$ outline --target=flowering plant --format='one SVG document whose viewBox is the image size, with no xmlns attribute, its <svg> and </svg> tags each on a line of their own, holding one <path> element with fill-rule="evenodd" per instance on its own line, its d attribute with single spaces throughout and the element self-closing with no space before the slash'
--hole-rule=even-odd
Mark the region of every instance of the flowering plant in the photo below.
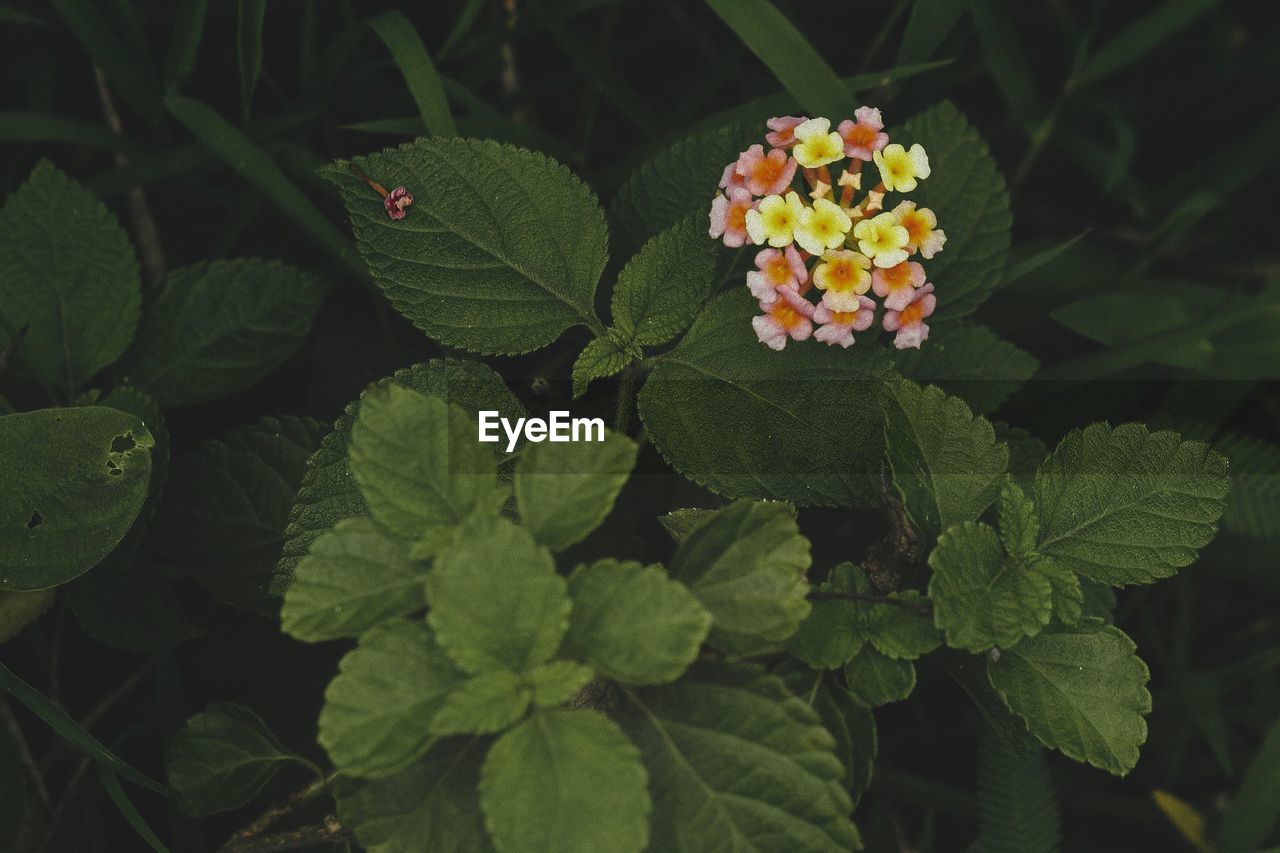
<svg viewBox="0 0 1280 853">
<path fill-rule="evenodd" d="M 755 255 L 756 270 L 747 273 L 747 285 L 763 313 L 751 321 L 761 343 L 780 351 L 788 340 L 815 340 L 846 348 L 856 343 L 852 332 L 871 328 L 878 306 L 868 291 L 884 301 L 883 329 L 894 332 L 897 349 L 919 348 L 930 332 L 925 320 L 935 311 L 937 300 L 924 268 L 913 256 L 929 260 L 944 248 L 946 237 L 933 211 L 905 198 L 886 211 L 886 194 L 908 194 L 932 174 L 927 152 L 918 142 L 909 148 L 889 141 L 879 108 L 863 106 L 832 130 L 830 119 L 785 116 L 768 119 L 765 140 L 771 150 L 755 143 L 725 166 L 710 211 L 710 236 L 730 247 L 766 246 Z M 865 168 L 870 163 L 878 174 L 878 181 L 862 194 Z M 822 293 L 816 306 L 808 297 L 814 287 Z"/>
</svg>

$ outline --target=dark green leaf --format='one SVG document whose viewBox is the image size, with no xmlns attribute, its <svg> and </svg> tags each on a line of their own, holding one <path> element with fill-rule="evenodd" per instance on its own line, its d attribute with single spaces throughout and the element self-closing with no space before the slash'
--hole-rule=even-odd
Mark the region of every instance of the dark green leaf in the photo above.
<svg viewBox="0 0 1280 853">
<path fill-rule="evenodd" d="M 850 694 L 861 703 L 869 707 L 877 707 L 907 698 L 916 686 L 916 674 L 914 664 L 908 660 L 891 658 L 870 647 L 865 647 L 846 664 L 844 670 Z"/>
</svg>

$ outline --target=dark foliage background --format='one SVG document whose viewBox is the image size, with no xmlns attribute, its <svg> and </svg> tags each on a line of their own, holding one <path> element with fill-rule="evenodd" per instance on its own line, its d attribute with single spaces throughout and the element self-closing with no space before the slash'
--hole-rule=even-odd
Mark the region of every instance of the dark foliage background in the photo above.
<svg viewBox="0 0 1280 853">
<path fill-rule="evenodd" d="M 1047 368 L 996 414 L 1053 444 L 1067 429 L 1095 420 L 1143 420 L 1207 439 L 1232 431 L 1273 443 L 1280 438 L 1280 339 L 1276 307 L 1231 334 L 1258 338 L 1239 358 L 1210 372 L 1144 365 L 1079 383 L 1067 367 L 1098 351 L 1098 343 L 1055 320 L 1054 311 L 1094 293 L 1141 293 L 1133 321 L 1183 282 L 1248 294 L 1276 284 L 1280 268 L 1271 201 L 1278 193 L 1280 22 L 1262 2 L 1143 2 L 778 2 L 842 76 L 935 61 L 936 67 L 866 93 L 893 124 L 946 97 L 982 131 L 1013 190 L 1015 261 L 1085 233 L 1066 253 L 990 299 L 977 318 L 1037 357 Z M 772 75 L 706 6 L 680 0 L 508 0 L 480 3 L 317 3 L 275 0 L 266 9 L 260 79 L 245 116 L 237 55 L 237 3 L 211 3 L 191 73 L 167 79 L 238 125 L 345 231 L 337 195 L 313 173 L 324 162 L 407 141 L 422 128 L 402 75 L 364 20 L 393 6 L 412 20 L 442 72 L 462 132 L 535 147 L 568 164 L 606 201 L 644 160 L 725 109 L 780 90 Z M 107 83 L 127 144 L 115 153 L 90 139 L 84 127 L 109 127 L 90 54 L 65 21 L 81 3 L 0 4 L 0 55 L 5 67 L 0 184 L 7 195 L 44 156 L 104 198 L 146 256 L 171 268 L 233 255 L 278 258 L 318 272 L 335 283 L 302 350 L 268 378 L 232 398 L 167 412 L 175 458 L 237 425 L 280 413 L 330 420 L 372 380 L 441 353 L 309 239 L 290 213 L 212 155 L 165 112 L 138 109 Z M 1051 755 L 1067 850 L 1190 850 L 1152 800 L 1153 790 L 1169 790 L 1213 819 L 1280 711 L 1280 577 L 1276 542 L 1223 532 L 1199 563 L 1168 582 L 1122 592 L 1117 617 L 1151 666 L 1155 707 L 1141 765 L 1124 781 Z M 175 588 L 195 630 L 192 640 L 139 653 L 117 652 L 87 637 L 62 596 L 48 614 L 2 648 L 3 660 L 137 766 L 159 773 L 163 739 L 209 701 L 232 700 L 256 709 L 289 746 L 322 763 L 314 716 L 342 648 L 305 646 L 283 635 L 271 615 L 235 609 L 181 578 Z M 979 716 L 946 674 L 923 669 L 915 697 L 878 711 L 881 744 L 877 778 L 857 814 L 873 849 L 960 850 L 973 838 Z M 138 850 L 139 841 L 76 754 L 23 709 L 8 705 L 43 773 L 56 816 L 43 850 Z M 113 0 L 90 5 L 125 46 L 134 72 L 164 78 L 176 13 L 201 4 Z M 584 340 L 571 332 L 556 345 L 527 357 L 491 360 L 533 411 L 569 402 L 567 371 Z M 176 850 L 210 850 L 256 814 L 254 807 L 205 821 L 186 819 L 158 798 L 135 797 L 144 816 Z M 623 503 L 637 519 L 706 499 L 648 449 Z M 867 533 L 823 538 L 823 532 L 865 530 L 846 510 L 804 514 L 820 566 L 859 552 Z M 650 521 L 618 534 L 625 547 L 641 553 L 662 535 Z M 615 389 L 600 382 L 574 412 L 609 414 Z M 1098 50 L 1156 11 L 1165 16 L 1110 56 Z M 159 233 L 154 245 L 138 229 L 135 192 L 143 193 Z M 286 771 L 259 799 L 258 809 L 306 781 Z M 48 131 L 26 114 L 75 119 L 83 123 Z M 469 28 L 454 30 L 464 5 L 480 10 Z M 318 822 L 326 806 L 300 816 Z"/>
</svg>

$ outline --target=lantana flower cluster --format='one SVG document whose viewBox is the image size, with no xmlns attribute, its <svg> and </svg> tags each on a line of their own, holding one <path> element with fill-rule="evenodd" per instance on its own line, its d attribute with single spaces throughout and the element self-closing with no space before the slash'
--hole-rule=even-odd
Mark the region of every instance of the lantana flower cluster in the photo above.
<svg viewBox="0 0 1280 853">
<path fill-rule="evenodd" d="M 710 236 L 733 248 L 750 244 L 763 247 L 755 256 L 755 269 L 747 274 L 747 285 L 763 313 L 751 321 L 761 343 L 781 351 L 789 340 L 814 339 L 846 348 L 855 343 L 853 334 L 873 326 L 879 306 L 872 294 L 883 302 L 882 328 L 896 333 L 894 343 L 898 349 L 917 348 L 928 336 L 929 326 L 924 322 L 936 309 L 934 287 L 917 257 L 929 261 L 947 241 L 932 211 L 904 198 L 889 211 L 884 210 L 886 193 L 907 194 L 931 174 L 928 156 L 919 143 L 907 148 L 888 139 L 879 109 L 863 106 L 832 130 L 830 119 L 789 116 L 770 118 L 764 145 L 754 144 L 725 167 L 710 213 Z M 871 162 L 879 173 L 879 183 L 862 194 L 863 166 Z M 809 295 L 814 288 L 821 293 L 816 305 Z"/>
</svg>

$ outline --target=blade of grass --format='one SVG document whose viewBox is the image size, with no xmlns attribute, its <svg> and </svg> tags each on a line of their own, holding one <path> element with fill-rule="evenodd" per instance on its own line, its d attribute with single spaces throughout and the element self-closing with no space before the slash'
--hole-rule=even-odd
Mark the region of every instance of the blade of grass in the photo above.
<svg viewBox="0 0 1280 853">
<path fill-rule="evenodd" d="M 1095 83 L 1135 62 L 1157 47 L 1165 39 L 1191 24 L 1200 16 L 1216 5 L 1216 0 L 1170 0 L 1154 12 L 1139 19 L 1121 32 L 1089 58 L 1075 80 L 1079 84 Z"/>
<path fill-rule="evenodd" d="M 899 49 L 895 65 L 924 61 L 933 55 L 950 34 L 969 7 L 969 0 L 915 0 Z"/>
<path fill-rule="evenodd" d="M 1280 789 L 1280 719 L 1270 727 L 1263 743 L 1249 764 L 1240 787 L 1223 816 L 1219 834 L 1220 847 L 1224 853 L 1237 853 L 1253 849 L 1264 841 L 1280 817 L 1280 798 L 1275 795 Z"/>
<path fill-rule="evenodd" d="M 1033 272 L 1048 264 L 1073 247 L 1089 233 L 1090 229 L 1086 229 L 1075 236 L 1024 259 L 1012 264 L 1008 267 L 1002 280 L 998 286 L 1003 287 L 1014 283 L 1024 278 Z"/>
<path fill-rule="evenodd" d="M 240 86 L 242 113 L 242 122 L 247 124 L 251 111 L 253 98 L 261 72 L 263 56 L 263 30 L 266 7 L 266 0 L 237 0 L 237 31 L 236 36 L 237 58 L 240 76 Z"/>
<path fill-rule="evenodd" d="M 467 0 L 464 6 L 440 49 L 439 54 L 442 60 L 448 57 L 457 44 L 469 33 L 474 23 L 485 4 L 485 0 Z"/>
<path fill-rule="evenodd" d="M 100 764 L 104 765 L 125 778 L 146 789 L 170 798 L 177 797 L 176 792 L 129 765 L 109 750 L 58 706 L 6 667 L 0 662 L 0 685 L 63 738 L 87 754 Z"/>
<path fill-rule="evenodd" d="M 206 148 L 263 193 L 267 199 L 306 233 L 324 250 L 342 263 L 364 283 L 369 284 L 368 273 L 352 242 L 334 226 L 281 170 L 268 155 L 243 132 L 233 126 L 212 109 L 200 101 L 170 94 L 165 100 L 165 105 L 170 114 L 193 134 Z"/>
<path fill-rule="evenodd" d="M 123 138 L 115 135 L 103 126 L 71 118 L 32 112 L 1 112 L 0 117 L 0 141 L 15 142 L 69 143 L 126 152 L 135 150 L 133 145 Z"/>
<path fill-rule="evenodd" d="M 202 40 L 207 9 L 207 0 L 178 0 L 175 10 L 169 45 L 166 55 L 163 81 L 167 89 L 172 90 L 181 86 L 191 74 L 195 64 L 200 44 Z"/>
<path fill-rule="evenodd" d="M 117 809 L 143 840 L 157 853 L 169 853 L 168 849 L 155 834 L 128 797 L 115 773 L 100 763 L 97 767 L 97 773 L 104 790 Z"/>
<path fill-rule="evenodd" d="M 141 57 L 133 55 L 111 30 L 108 23 L 89 0 L 50 0 L 64 22 L 117 90 L 132 111 L 141 116 L 151 118 L 158 112 L 160 105 L 160 91 L 156 79 Z"/>
<path fill-rule="evenodd" d="M 1017 34 L 1010 22 L 1008 9 L 997 6 L 994 0 L 971 0 L 970 12 L 986 66 L 1019 125 L 1029 133 L 1047 110 L 1035 88 L 1028 60 Z"/>
<path fill-rule="evenodd" d="M 839 119 L 851 114 L 855 105 L 849 89 L 811 44 L 769 0 L 705 0 L 712 9 L 768 68 L 802 108 L 813 115 Z"/>
<path fill-rule="evenodd" d="M 457 131 L 438 72 L 423 42 L 409 20 L 398 11 L 389 11 L 370 20 L 369 25 L 385 44 L 402 74 L 427 128 L 437 136 L 457 136 Z"/>
</svg>

